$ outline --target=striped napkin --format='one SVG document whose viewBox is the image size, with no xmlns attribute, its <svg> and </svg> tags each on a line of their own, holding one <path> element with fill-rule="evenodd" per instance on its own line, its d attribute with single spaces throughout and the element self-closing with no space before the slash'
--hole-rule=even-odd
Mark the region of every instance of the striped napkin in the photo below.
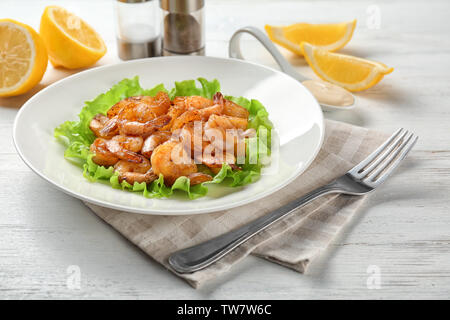
<svg viewBox="0 0 450 320">
<path fill-rule="evenodd" d="M 154 259 L 196 288 L 222 274 L 248 255 L 253 254 L 303 273 L 309 264 L 333 239 L 354 214 L 365 198 L 340 195 L 329 195 L 319 198 L 274 224 L 234 250 L 222 259 L 203 270 L 188 274 L 179 274 L 170 268 L 167 261 L 170 254 L 180 249 L 200 243 L 249 222 L 342 175 L 352 167 L 363 159 L 388 137 L 378 132 L 339 122 L 327 120 L 324 144 L 316 159 L 302 175 L 281 190 L 259 201 L 239 207 L 210 214 L 187 216 L 157 216 L 129 213 L 101 207 L 89 203 L 85 204 L 100 217 Z"/>
</svg>

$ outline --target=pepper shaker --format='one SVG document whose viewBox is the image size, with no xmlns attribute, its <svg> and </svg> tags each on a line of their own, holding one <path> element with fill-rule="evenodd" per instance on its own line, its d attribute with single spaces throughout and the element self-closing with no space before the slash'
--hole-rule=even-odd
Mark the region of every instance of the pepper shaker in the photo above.
<svg viewBox="0 0 450 320">
<path fill-rule="evenodd" d="M 204 55 L 205 50 L 204 10 L 205 0 L 160 0 L 160 6 L 162 10 L 163 47 L 163 56 L 178 55 Z"/>
<path fill-rule="evenodd" d="M 160 29 L 161 25 L 158 4 L 158 0 L 116 0 L 115 8 L 116 24 L 116 30 L 118 50 L 119 57 L 123 60 L 127 60 L 157 56 L 161 56 L 161 33 Z"/>
</svg>

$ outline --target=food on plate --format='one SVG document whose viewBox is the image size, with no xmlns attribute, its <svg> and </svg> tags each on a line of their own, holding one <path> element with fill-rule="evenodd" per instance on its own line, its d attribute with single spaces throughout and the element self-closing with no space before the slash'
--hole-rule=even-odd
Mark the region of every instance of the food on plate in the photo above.
<svg viewBox="0 0 450 320">
<path fill-rule="evenodd" d="M 194 79 L 175 83 L 175 87 L 170 92 L 161 84 L 150 90 L 141 89 L 137 78 L 123 80 L 106 93 L 87 103 L 79 115 L 80 121 L 67 121 L 55 129 L 55 136 L 67 144 L 65 155 L 69 159 L 77 161 L 83 166 L 85 177 L 92 181 L 108 181 L 115 188 L 139 192 L 148 197 L 169 197 L 176 191 L 184 191 L 191 200 L 206 195 L 208 184 L 220 184 L 235 187 L 241 186 L 254 182 L 259 178 L 263 164 L 270 157 L 270 131 L 272 127 L 266 109 L 257 101 L 225 96 L 220 91 L 218 80 L 208 81 L 200 77 L 201 88 L 197 88 Z M 269 148 L 256 148 L 256 157 L 251 157 L 249 145 L 251 140 L 257 145 L 262 143 Z M 268 141 L 262 141 L 263 137 L 268 137 Z"/>
<path fill-rule="evenodd" d="M 36 31 L 29 26 L 19 22 L 9 19 L 0 19 L 0 97 L 8 97 L 23 94 L 40 82 L 47 68 L 48 55 L 43 40 Z"/>
</svg>

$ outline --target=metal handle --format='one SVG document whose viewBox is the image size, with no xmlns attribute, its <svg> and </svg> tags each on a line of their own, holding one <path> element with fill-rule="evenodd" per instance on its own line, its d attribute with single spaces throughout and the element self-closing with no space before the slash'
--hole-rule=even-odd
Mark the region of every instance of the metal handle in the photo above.
<svg viewBox="0 0 450 320">
<path fill-rule="evenodd" d="M 236 31 L 230 39 L 229 48 L 229 57 L 240 59 L 244 59 L 240 47 L 240 40 L 243 33 L 247 33 L 253 36 L 267 49 L 279 66 L 282 71 L 300 82 L 303 82 L 309 79 L 296 71 L 295 69 L 283 56 L 268 37 L 259 29 L 251 26 L 247 26 Z M 353 103 L 344 106 L 340 105 L 339 106 L 331 105 L 321 100 L 321 97 L 312 92 L 311 92 L 325 110 L 338 110 L 351 109 L 355 103 L 355 98 L 352 94 L 353 99 Z M 328 84 L 336 87 L 337 85 Z M 346 89 L 340 88 L 341 91 Z"/>
<path fill-rule="evenodd" d="M 239 29 L 235 32 L 230 40 L 229 49 L 229 57 L 234 58 L 240 59 L 244 59 L 240 47 L 240 40 L 243 33 L 247 33 L 255 37 L 269 52 L 278 64 L 281 70 L 285 73 L 296 79 L 301 82 L 307 80 L 307 78 L 297 72 L 291 65 L 283 56 L 268 37 L 259 29 L 251 26 L 249 26 Z"/>
<path fill-rule="evenodd" d="M 200 270 L 210 265 L 227 254 L 235 248 L 272 224 L 299 208 L 319 197 L 326 194 L 339 192 L 333 183 L 317 189 L 281 207 L 276 210 L 257 219 L 237 229 L 224 234 L 195 246 L 180 250 L 174 253 L 170 256 L 168 261 L 174 270 L 180 273 L 189 273 Z"/>
</svg>

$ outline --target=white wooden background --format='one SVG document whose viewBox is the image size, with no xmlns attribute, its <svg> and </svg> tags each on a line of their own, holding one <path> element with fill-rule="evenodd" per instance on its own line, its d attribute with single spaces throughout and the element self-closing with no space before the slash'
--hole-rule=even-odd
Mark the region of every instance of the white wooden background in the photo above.
<svg viewBox="0 0 450 320">
<path fill-rule="evenodd" d="M 225 276 L 196 291 L 153 261 L 95 216 L 79 201 L 57 190 L 34 174 L 19 158 L 13 146 L 11 135 L 13 121 L 19 107 L 27 98 L 0 99 L 0 298 L 110 298 L 215 299 L 241 298 L 260 299 L 283 298 L 289 299 L 338 298 L 450 298 L 450 129 L 450 37 L 450 1 L 355 1 L 261 1 L 207 0 L 207 55 L 227 57 L 227 42 L 234 30 L 244 25 L 287 24 L 301 21 L 320 22 L 343 21 L 358 18 L 358 25 L 354 36 L 343 52 L 381 61 L 396 68 L 379 85 L 358 95 L 358 107 L 351 112 L 327 113 L 325 117 L 389 132 L 401 126 L 414 130 L 421 137 L 415 149 L 395 176 L 373 195 L 357 217 L 339 238 L 312 266 L 305 276 L 274 264 L 250 256 Z M 60 4 L 80 15 L 99 31 L 107 43 L 109 51 L 99 64 L 117 62 L 113 22 L 112 1 L 15 1 L 1 0 L 0 17 L 14 18 L 37 28 L 44 6 L 51 3 Z M 247 40 L 247 56 L 254 61 L 273 66 L 271 58 L 254 42 Z M 70 265 L 80 266 L 82 287 L 78 290 L 66 287 L 67 270 Z M 381 272 L 381 288 L 367 289 L 367 268 L 372 265 L 378 266 Z M 291 62 L 306 74 L 313 76 L 303 59 L 286 53 Z M 61 70 L 49 72 L 40 87 L 69 73 Z M 379 25 L 373 12 L 379 12 Z"/>
</svg>

